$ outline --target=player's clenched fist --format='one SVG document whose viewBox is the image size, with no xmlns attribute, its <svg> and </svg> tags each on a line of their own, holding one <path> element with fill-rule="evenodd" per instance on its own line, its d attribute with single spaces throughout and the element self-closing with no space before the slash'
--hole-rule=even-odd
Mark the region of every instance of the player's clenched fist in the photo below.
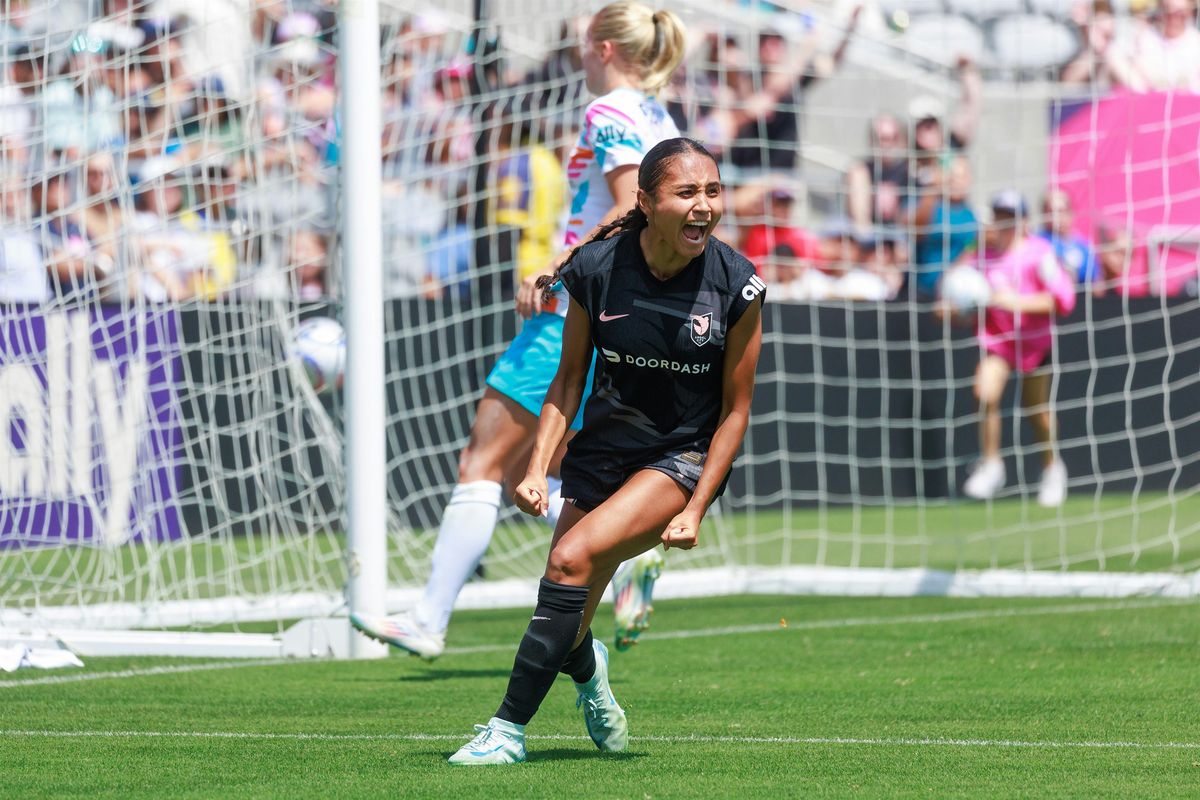
<svg viewBox="0 0 1200 800">
<path fill-rule="evenodd" d="M 698 536 L 700 524 L 700 519 L 695 515 L 685 511 L 672 519 L 661 536 L 665 550 L 674 547 L 687 550 L 695 547 L 698 543 Z"/>
<path fill-rule="evenodd" d="M 532 516 L 544 516 L 548 507 L 548 487 L 546 478 L 528 477 L 517 486 L 514 495 L 514 501 L 520 510 Z"/>
</svg>

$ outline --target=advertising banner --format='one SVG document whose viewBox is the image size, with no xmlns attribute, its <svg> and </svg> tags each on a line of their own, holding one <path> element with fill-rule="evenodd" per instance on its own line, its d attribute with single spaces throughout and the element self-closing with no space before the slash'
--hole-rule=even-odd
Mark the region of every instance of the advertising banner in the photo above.
<svg viewBox="0 0 1200 800">
<path fill-rule="evenodd" d="M 1176 295 L 1195 285 L 1200 261 L 1200 148 L 1200 95 L 1164 92 L 1141 94 L 1118 92 L 1106 98 L 1061 106 L 1049 151 L 1051 183 L 1067 192 L 1075 210 L 1074 229 L 1091 242 L 1131 252 L 1124 274 L 1115 276 L 1120 293 L 1131 296 Z"/>
<path fill-rule="evenodd" d="M 183 535 L 175 500 L 182 436 L 177 396 L 180 364 L 176 312 L 159 308 L 136 311 L 111 306 L 63 310 L 5 306 L 0 317 L 0 548 L 76 543 L 110 547 L 134 540 L 172 539 Z"/>
</svg>

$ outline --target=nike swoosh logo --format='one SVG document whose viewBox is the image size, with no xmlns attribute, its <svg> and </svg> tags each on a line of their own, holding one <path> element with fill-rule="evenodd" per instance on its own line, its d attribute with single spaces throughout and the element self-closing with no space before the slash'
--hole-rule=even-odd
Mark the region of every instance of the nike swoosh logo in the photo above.
<svg viewBox="0 0 1200 800">
<path fill-rule="evenodd" d="M 497 752 L 504 747 L 504 743 L 502 743 L 489 750 L 483 751 L 471 751 L 471 755 L 477 757 L 483 757 Z"/>
<path fill-rule="evenodd" d="M 598 318 L 600 322 L 604 322 L 613 321 L 630 316 L 629 312 L 625 314 L 609 315 L 606 310 L 601 312 Z"/>
</svg>

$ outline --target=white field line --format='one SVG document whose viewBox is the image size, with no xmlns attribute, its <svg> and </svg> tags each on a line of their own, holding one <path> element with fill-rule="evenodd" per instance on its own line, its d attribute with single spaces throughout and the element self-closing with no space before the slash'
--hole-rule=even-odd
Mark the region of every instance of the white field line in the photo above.
<svg viewBox="0 0 1200 800">
<path fill-rule="evenodd" d="M 1200 743 L 1180 742 L 1086 741 L 1033 741 L 996 739 L 908 738 L 799 737 L 707 736 L 699 735 L 675 736 L 630 736 L 631 741 L 676 744 L 698 743 L 731 744 L 906 746 L 929 746 L 999 748 L 1182 750 L 1200 750 Z M 0 730 L 0 738 L 86 738 L 119 739 L 161 738 L 290 741 L 354 742 L 359 741 L 462 741 L 467 737 L 461 734 L 346 734 L 206 731 L 110 731 Z M 529 735 L 528 739 L 540 741 L 589 741 L 587 736 L 552 735 Z"/>
<path fill-rule="evenodd" d="M 1084 613 L 1186 605 L 1195 603 L 1150 599 L 1106 603 L 1064 604 L 1023 608 L 993 609 L 927 614 L 851 618 L 789 622 L 786 626 L 777 623 L 657 632 L 652 634 L 649 640 L 706 638 L 745 634 L 858 627 L 932 623 L 947 623 L 985 619 L 997 619 L 1044 615 Z M 288 664 L 310 664 L 324 659 L 270 659 L 249 661 L 235 660 L 115 671 L 53 676 L 13 681 L 0 681 L 0 690 L 29 686 L 43 686 L 97 680 L 133 678 L 239 668 Z M 445 649 L 445 655 L 457 655 L 512 651 L 517 647 L 515 643 L 482 645 Z"/>
<path fill-rule="evenodd" d="M 0 689 L 18 688 L 24 686 L 41 686 L 97 680 L 146 677 L 150 676 L 199 672 L 237 668 L 287 664 L 312 663 L 313 660 L 294 660 L 272 659 L 250 660 L 241 659 L 228 661 L 153 667 L 148 668 L 89 673 L 61 675 L 14 681 L 0 681 Z"/>
</svg>

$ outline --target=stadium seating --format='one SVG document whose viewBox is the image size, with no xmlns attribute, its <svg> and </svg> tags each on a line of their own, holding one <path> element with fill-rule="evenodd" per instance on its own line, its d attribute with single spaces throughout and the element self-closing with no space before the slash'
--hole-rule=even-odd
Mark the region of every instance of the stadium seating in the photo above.
<svg viewBox="0 0 1200 800">
<path fill-rule="evenodd" d="M 1025 0 L 947 0 L 947 7 L 950 12 L 961 15 L 970 17 L 978 21 L 982 21 L 1001 16 L 1025 13 Z"/>
<path fill-rule="evenodd" d="M 975 55 L 986 53 L 986 41 L 982 30 L 965 17 L 952 15 L 925 15 L 912 20 L 904 38 L 905 44 L 913 53 L 936 63 L 952 65 L 961 54 Z"/>
<path fill-rule="evenodd" d="M 1037 15 L 1011 15 L 994 20 L 989 27 L 989 39 L 998 64 L 1016 71 L 1047 71 L 1062 65 L 1073 55 L 1079 45 L 1074 32 L 1064 24 L 1048 17 Z"/>
</svg>

